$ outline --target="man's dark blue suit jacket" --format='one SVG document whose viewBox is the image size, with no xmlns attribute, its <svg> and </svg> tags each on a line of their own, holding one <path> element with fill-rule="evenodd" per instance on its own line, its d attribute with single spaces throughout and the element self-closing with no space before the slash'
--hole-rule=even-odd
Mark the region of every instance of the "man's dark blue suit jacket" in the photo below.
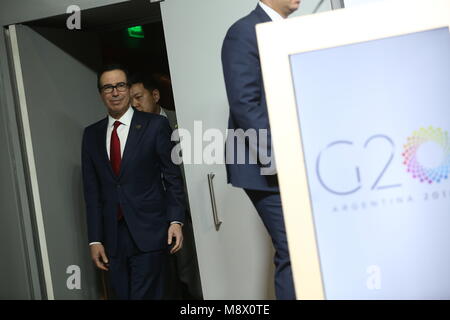
<svg viewBox="0 0 450 320">
<path fill-rule="evenodd" d="M 258 4 L 256 9 L 232 25 L 229 29 L 224 40 L 222 50 L 222 63 L 225 82 L 230 111 L 228 129 L 258 130 L 263 129 L 268 129 L 267 152 L 259 140 L 255 143 L 238 136 L 231 146 L 230 141 L 235 138 L 229 134 L 226 149 L 227 172 L 228 182 L 234 186 L 249 189 L 279 192 L 277 175 L 262 175 L 261 170 L 266 164 L 261 162 L 258 153 L 262 151 L 270 155 L 272 151 L 269 121 L 263 83 L 255 28 L 256 24 L 270 21 L 272 20 Z M 246 163 L 238 163 L 238 148 L 244 148 Z M 252 165 L 248 159 L 256 159 Z"/>
<path fill-rule="evenodd" d="M 113 171 L 108 158 L 106 146 L 106 137 L 108 117 L 86 128 L 84 132 L 82 146 L 82 167 L 85 199 L 87 211 L 88 237 L 90 242 L 102 242 L 107 250 L 107 254 L 114 255 L 116 251 L 117 239 L 117 211 L 120 204 L 130 232 L 136 244 L 140 250 L 146 252 L 156 250 L 167 249 L 167 233 L 170 222 L 175 221 L 184 222 L 185 210 L 185 199 L 180 169 L 171 160 L 172 141 L 170 140 L 171 130 L 167 119 L 159 115 L 134 110 L 134 114 L 131 123 L 121 163 L 120 175 L 116 176 Z"/>
</svg>

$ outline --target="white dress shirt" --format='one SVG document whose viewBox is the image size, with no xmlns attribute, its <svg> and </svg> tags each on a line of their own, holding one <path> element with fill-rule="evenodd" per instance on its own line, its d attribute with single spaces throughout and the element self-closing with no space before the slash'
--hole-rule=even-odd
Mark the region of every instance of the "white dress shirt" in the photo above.
<svg viewBox="0 0 450 320">
<path fill-rule="evenodd" d="M 110 159 L 110 147 L 111 137 L 114 126 L 115 121 L 118 121 L 122 123 L 117 129 L 117 133 L 120 141 L 121 157 L 123 159 L 123 154 L 125 147 L 129 131 L 131 125 L 131 121 L 134 113 L 133 107 L 129 107 L 125 114 L 119 119 L 115 119 L 109 115 L 108 118 L 108 124 L 106 136 L 106 144 L 108 159 Z"/>
<path fill-rule="evenodd" d="M 284 20 L 284 19 L 280 14 L 270 7 L 260 1 L 259 4 L 264 11 L 268 14 L 272 21 L 277 21 Z"/>
</svg>

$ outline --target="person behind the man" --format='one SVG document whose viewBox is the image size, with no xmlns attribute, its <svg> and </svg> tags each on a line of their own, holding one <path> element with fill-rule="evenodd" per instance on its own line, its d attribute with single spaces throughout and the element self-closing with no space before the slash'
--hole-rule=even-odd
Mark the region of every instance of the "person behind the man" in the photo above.
<svg viewBox="0 0 450 320">
<path fill-rule="evenodd" d="M 271 136 L 257 43 L 255 26 L 259 23 L 282 20 L 298 9 L 301 0 L 261 0 L 253 11 L 233 24 L 229 29 L 224 40 L 222 50 L 222 64 L 230 112 L 228 128 L 239 131 L 256 130 L 256 134 L 267 132 L 267 139 L 249 140 L 243 135 L 238 134 L 228 135 L 226 146 L 226 163 L 228 182 L 237 187 L 243 188 L 255 207 L 270 235 L 275 249 L 275 289 L 277 299 L 295 299 L 295 293 L 289 254 L 275 164 L 271 144 Z M 242 147 L 245 151 L 245 155 L 238 154 Z"/>
<path fill-rule="evenodd" d="M 171 130 L 167 119 L 158 115 L 141 112 L 130 107 L 130 92 L 128 80 L 128 72 L 121 65 L 108 65 L 98 73 L 98 89 L 108 112 L 107 117 L 87 127 L 84 132 L 82 146 L 82 170 L 91 256 L 97 268 L 107 271 L 109 283 L 116 299 L 159 299 L 163 298 L 164 276 L 164 267 L 169 245 L 172 245 L 171 252 L 177 252 L 182 246 L 183 237 L 181 225 L 184 221 L 185 209 L 185 199 L 180 170 L 171 160 L 171 152 L 173 145 L 170 139 Z"/>
<path fill-rule="evenodd" d="M 183 227 L 183 250 L 178 251 L 175 255 L 169 257 L 169 264 L 167 278 L 166 297 L 169 299 L 178 299 L 199 300 L 203 299 L 200 282 L 200 277 L 197 262 L 192 224 L 190 220 L 189 209 L 187 211 L 186 222 Z M 158 114 L 167 117 L 171 126 L 172 130 L 178 129 L 175 112 L 163 108 L 160 104 L 160 92 L 157 84 L 151 75 L 141 73 L 134 73 L 130 78 L 131 105 L 140 111 Z M 183 166 L 180 167 L 184 182 Z"/>
<path fill-rule="evenodd" d="M 177 128 L 177 124 L 175 112 L 165 108 L 160 103 L 161 97 L 159 88 L 151 76 L 143 73 L 135 73 L 131 75 L 130 80 L 131 105 L 140 111 L 162 115 L 167 118 L 173 131 Z"/>
</svg>

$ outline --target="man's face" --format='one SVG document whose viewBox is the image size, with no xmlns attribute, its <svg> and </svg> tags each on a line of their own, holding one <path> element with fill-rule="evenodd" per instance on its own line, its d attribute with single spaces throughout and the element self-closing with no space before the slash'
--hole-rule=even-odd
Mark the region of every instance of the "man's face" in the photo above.
<svg viewBox="0 0 450 320">
<path fill-rule="evenodd" d="M 142 83 L 137 83 L 132 85 L 130 90 L 131 92 L 132 105 L 138 110 L 140 111 L 152 113 L 159 113 L 159 108 L 158 104 L 160 97 L 159 90 L 155 89 L 151 91 L 147 90 Z"/>
<path fill-rule="evenodd" d="M 275 8 L 272 8 L 275 10 L 280 13 L 285 17 L 289 16 L 291 14 L 299 8 L 301 1 L 302 0 L 271 0 L 272 4 Z"/>
<path fill-rule="evenodd" d="M 102 74 L 100 78 L 101 97 L 108 110 L 109 114 L 116 119 L 123 115 L 127 111 L 129 107 L 130 101 L 130 90 L 128 85 L 128 81 L 125 73 L 121 70 L 111 70 L 113 71 L 108 71 Z M 118 86 L 114 88 L 110 88 L 113 86 Z"/>
</svg>

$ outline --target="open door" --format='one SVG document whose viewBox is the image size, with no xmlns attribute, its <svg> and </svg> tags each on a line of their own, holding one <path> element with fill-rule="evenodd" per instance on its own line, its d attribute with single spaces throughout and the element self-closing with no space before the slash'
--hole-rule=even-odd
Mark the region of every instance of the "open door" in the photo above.
<svg viewBox="0 0 450 320">
<path fill-rule="evenodd" d="M 225 137 L 229 109 L 226 95 L 221 63 L 221 51 L 222 43 L 228 28 L 236 21 L 247 14 L 256 7 L 258 1 L 250 0 L 169 0 L 161 4 L 162 17 L 174 92 L 179 127 L 189 131 L 192 139 L 190 146 L 192 152 L 183 151 L 184 163 L 202 286 L 204 299 L 274 299 L 274 284 L 273 249 L 268 235 L 255 209 L 243 190 L 227 185 L 225 167 L 223 163 L 206 163 L 193 154 L 198 149 L 204 150 L 213 143 L 222 144 L 205 134 L 207 129 L 211 129 Z M 305 3 L 295 15 L 307 14 L 331 9 L 330 1 L 312 0 Z M 224 159 L 223 153 L 219 158 Z"/>
<path fill-rule="evenodd" d="M 32 217 L 36 243 L 39 253 L 39 263 L 45 290 L 42 296 L 51 299 L 98 299 L 102 293 L 101 279 L 97 278 L 89 254 L 86 231 L 84 206 L 81 177 L 81 141 L 83 129 L 95 119 L 104 118 L 104 109 L 97 92 L 95 68 L 101 63 L 101 55 L 96 36 L 89 33 L 64 29 L 33 28 L 21 25 L 13 25 L 8 28 L 16 93 L 16 111 L 20 120 L 21 142 L 27 170 L 29 199 L 34 213 Z"/>
</svg>

